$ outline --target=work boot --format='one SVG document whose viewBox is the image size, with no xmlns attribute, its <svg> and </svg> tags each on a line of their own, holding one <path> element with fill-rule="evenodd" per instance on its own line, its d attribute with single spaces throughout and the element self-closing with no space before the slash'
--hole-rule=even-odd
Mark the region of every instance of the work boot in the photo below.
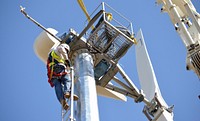
<svg viewBox="0 0 200 121">
<path fill-rule="evenodd" d="M 67 92 L 64 94 L 65 98 L 69 99 L 71 97 L 71 93 L 69 92 Z M 73 95 L 74 101 L 76 101 L 80 98 L 75 94 Z"/>
<path fill-rule="evenodd" d="M 64 110 L 65 109 L 67 111 L 69 107 L 68 103 L 64 100 L 63 101 L 62 99 L 61 104 Z"/>
</svg>

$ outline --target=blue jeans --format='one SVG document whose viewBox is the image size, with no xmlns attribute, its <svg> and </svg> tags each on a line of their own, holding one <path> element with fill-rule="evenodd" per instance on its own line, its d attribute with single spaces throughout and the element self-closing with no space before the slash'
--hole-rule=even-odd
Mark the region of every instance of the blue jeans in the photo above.
<svg viewBox="0 0 200 121">
<path fill-rule="evenodd" d="M 55 77 L 53 77 L 51 81 L 52 81 L 55 87 L 55 90 L 57 98 L 59 101 L 60 102 L 65 99 L 64 96 L 64 95 L 66 92 L 70 92 L 71 88 L 71 81 L 70 74 L 67 74 L 60 77 L 53 78 Z"/>
</svg>

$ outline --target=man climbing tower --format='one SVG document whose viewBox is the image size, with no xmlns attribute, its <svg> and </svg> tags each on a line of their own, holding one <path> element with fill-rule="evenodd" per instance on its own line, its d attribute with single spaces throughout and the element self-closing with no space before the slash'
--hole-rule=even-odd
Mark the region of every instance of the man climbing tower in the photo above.
<svg viewBox="0 0 200 121">
<path fill-rule="evenodd" d="M 68 102 L 67 104 L 66 99 L 70 98 L 71 93 L 71 84 L 70 69 L 71 65 L 70 61 L 68 57 L 68 53 L 70 52 L 70 47 L 66 44 L 64 43 L 59 45 L 50 51 L 47 62 L 47 68 L 48 74 L 47 72 L 48 78 L 48 82 L 50 83 L 51 87 L 54 87 L 55 85 L 55 90 L 57 98 L 61 104 L 64 109 L 67 110 L 69 107 Z M 76 95 L 74 95 L 74 100 L 78 100 L 78 96 Z"/>
</svg>

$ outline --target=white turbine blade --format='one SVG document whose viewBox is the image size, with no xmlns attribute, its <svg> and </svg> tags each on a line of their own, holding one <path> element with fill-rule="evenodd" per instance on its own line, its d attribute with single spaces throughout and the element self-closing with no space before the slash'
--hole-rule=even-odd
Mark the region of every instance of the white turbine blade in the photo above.
<svg viewBox="0 0 200 121">
<path fill-rule="evenodd" d="M 45 31 L 42 31 L 38 36 L 35 41 L 34 46 L 34 50 L 36 54 L 39 58 L 40 59 L 46 64 L 48 56 L 48 54 L 51 48 L 58 45 L 60 42 L 48 33 Z M 52 28 L 47 28 L 47 31 L 48 31 L 54 35 L 55 35 L 59 32 L 58 31 Z"/>
<path fill-rule="evenodd" d="M 144 93 L 146 98 L 150 101 L 154 98 L 156 92 L 158 99 L 163 106 L 168 107 L 166 103 L 162 97 L 160 91 L 155 74 L 149 57 L 144 40 L 143 35 L 141 30 L 140 29 L 138 33 L 137 34 L 137 38 L 136 36 L 137 41 L 136 48 L 135 46 L 136 52 L 136 57 L 137 69 L 140 82 L 141 87 Z"/>
<path fill-rule="evenodd" d="M 98 95 L 110 98 L 118 100 L 125 101 L 126 102 L 127 101 L 127 97 L 124 95 L 112 90 L 105 88 L 101 86 L 96 85 L 98 86 L 96 86 L 97 92 Z"/>
</svg>

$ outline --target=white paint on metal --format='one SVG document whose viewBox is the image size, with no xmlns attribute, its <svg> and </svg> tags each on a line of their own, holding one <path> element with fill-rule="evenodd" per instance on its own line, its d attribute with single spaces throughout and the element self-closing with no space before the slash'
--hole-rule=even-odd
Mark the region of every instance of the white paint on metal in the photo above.
<svg viewBox="0 0 200 121">
<path fill-rule="evenodd" d="M 98 95 L 106 97 L 115 99 L 124 101 L 128 101 L 127 100 L 126 96 L 115 91 L 113 91 L 111 90 L 97 85 L 96 87 L 97 89 Z"/>
<path fill-rule="evenodd" d="M 137 44 L 135 48 L 136 50 L 136 59 L 138 74 L 140 82 L 141 87 L 144 93 L 146 98 L 151 101 L 154 98 L 155 94 L 156 92 L 157 94 L 159 101 L 161 101 L 162 105 L 168 107 L 166 103 L 162 97 L 160 91 L 157 81 L 152 64 L 149 57 L 144 40 L 141 29 L 136 36 L 137 42 Z"/>
<path fill-rule="evenodd" d="M 143 90 L 146 98 L 151 101 L 155 96 L 156 96 L 159 101 L 161 105 L 161 107 L 157 109 L 159 110 L 154 114 L 154 120 L 152 121 L 173 121 L 173 113 L 168 111 L 167 110 L 168 106 L 162 96 L 158 85 L 157 81 L 152 64 L 145 44 L 143 35 L 141 29 L 137 34 L 136 40 L 137 38 L 137 44 L 135 48 L 136 50 L 136 59 L 138 74 L 142 90 Z"/>
</svg>

